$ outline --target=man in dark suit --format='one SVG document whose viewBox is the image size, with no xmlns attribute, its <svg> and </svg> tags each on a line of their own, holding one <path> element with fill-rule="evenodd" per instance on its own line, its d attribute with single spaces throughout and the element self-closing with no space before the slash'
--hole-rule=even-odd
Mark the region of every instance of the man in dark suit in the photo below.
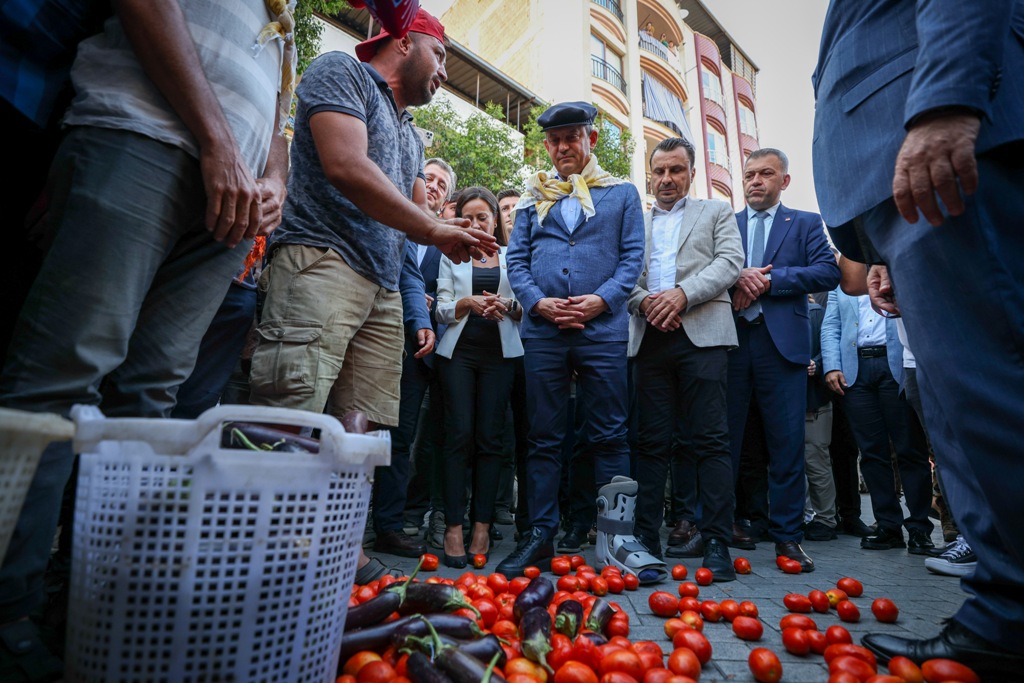
<svg viewBox="0 0 1024 683">
<path fill-rule="evenodd" d="M 675 432 L 681 422 L 696 457 L 696 469 L 702 505 L 701 524 L 703 543 L 692 551 L 703 555 L 703 566 L 712 570 L 716 582 L 736 579 L 727 545 L 733 526 L 734 491 L 727 416 L 728 350 L 737 344 L 728 288 L 734 284 L 743 264 L 743 250 L 732 209 L 726 202 L 687 197 L 694 173 L 694 147 L 684 138 L 668 138 L 657 145 L 650 158 L 651 184 L 657 203 L 645 216 L 646 244 L 644 269 L 629 298 L 630 322 L 630 356 L 634 358 L 634 381 L 638 419 L 637 471 L 639 504 L 635 533 L 653 553 L 660 554 L 659 533 L 663 518 L 663 497 Z"/>
<path fill-rule="evenodd" d="M 807 294 L 837 287 L 841 274 L 827 242 L 819 215 L 782 206 L 781 193 L 789 185 L 788 160 L 782 151 L 765 147 L 752 153 L 745 164 L 743 182 L 747 208 L 736 215 L 746 255 L 746 267 L 742 270 L 733 294 L 739 347 L 729 353 L 729 419 L 733 464 L 738 472 L 745 425 L 752 392 L 764 418 L 764 429 L 769 455 L 769 532 L 776 545 L 776 553 L 799 561 L 804 572 L 814 571 L 814 564 L 801 547 L 805 488 L 804 433 L 807 370 L 811 357 Z"/>
<path fill-rule="evenodd" d="M 863 263 L 886 263 L 916 359 L 924 412 L 949 500 L 965 538 L 978 554 L 977 568 L 961 584 L 971 596 L 935 638 L 914 640 L 870 633 L 863 640 L 883 661 L 900 654 L 918 662 L 932 658 L 953 658 L 971 666 L 987 681 L 1019 680 L 1024 665 L 1024 532 L 1019 482 L 1024 481 L 1019 429 L 1023 422 L 1024 340 L 1024 118 L 1024 4 L 1021 0 L 935 1 L 926 3 L 907 0 L 834 1 L 827 12 L 814 84 L 816 95 L 814 159 L 817 198 L 836 245 L 846 257 Z M 876 305 L 891 308 L 892 303 L 874 295 Z"/>
<path fill-rule="evenodd" d="M 532 528 L 516 550 L 496 568 L 511 578 L 530 565 L 547 566 L 553 554 L 553 540 L 559 525 L 558 492 L 561 468 L 561 451 L 567 427 L 569 387 L 573 372 L 577 372 L 577 398 L 585 420 L 580 434 L 594 463 L 596 485 L 618 487 L 604 509 L 623 512 L 616 529 L 601 535 L 602 519 L 599 515 L 598 563 L 608 562 L 637 574 L 642 582 L 664 577 L 664 563 L 651 556 L 632 536 L 632 513 L 636 482 L 616 480 L 629 472 L 626 348 L 629 334 L 626 301 L 641 271 L 644 247 L 643 210 L 636 187 L 603 171 L 591 151 L 599 135 L 593 124 L 597 109 L 583 101 L 553 105 L 538 118 L 555 171 L 532 176 L 515 212 L 515 224 L 507 257 L 510 283 L 524 309 L 521 330 L 524 345 L 529 423 L 528 508 Z M 624 488 L 632 486 L 632 497 Z"/>
</svg>

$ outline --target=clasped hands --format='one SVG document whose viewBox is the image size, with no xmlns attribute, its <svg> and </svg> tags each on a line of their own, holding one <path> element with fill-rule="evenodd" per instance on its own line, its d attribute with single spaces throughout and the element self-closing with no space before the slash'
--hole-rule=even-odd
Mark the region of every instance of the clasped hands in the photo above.
<svg viewBox="0 0 1024 683">
<path fill-rule="evenodd" d="M 539 300 L 535 306 L 535 312 L 555 324 L 561 329 L 585 329 L 585 323 L 591 320 L 608 308 L 603 298 L 595 294 L 590 294 L 563 298 L 546 297 Z"/>
<path fill-rule="evenodd" d="M 669 332 L 681 327 L 681 315 L 688 303 L 686 295 L 680 287 L 676 287 L 649 295 L 641 301 L 639 309 L 651 326 L 663 332 Z"/>
<path fill-rule="evenodd" d="M 772 270 L 772 264 L 757 268 L 749 267 L 742 270 L 736 283 L 732 298 L 734 311 L 740 311 L 746 309 L 763 294 L 770 289 L 771 281 L 765 276 Z"/>
</svg>

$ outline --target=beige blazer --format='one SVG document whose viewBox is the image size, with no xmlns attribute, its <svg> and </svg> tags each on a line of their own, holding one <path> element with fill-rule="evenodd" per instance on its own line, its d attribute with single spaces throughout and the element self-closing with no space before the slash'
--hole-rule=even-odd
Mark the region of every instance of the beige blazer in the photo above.
<svg viewBox="0 0 1024 683">
<path fill-rule="evenodd" d="M 437 282 L 437 303 L 435 315 L 437 322 L 448 325 L 436 349 L 438 355 L 450 359 L 469 316 L 456 321 L 455 312 L 457 301 L 466 296 L 472 296 L 473 265 L 469 260 L 456 265 L 446 257 L 441 257 Z M 508 358 L 523 356 L 524 350 L 519 334 L 519 323 L 507 315 L 497 324 L 502 346 L 503 357 Z M 497 294 L 503 297 L 515 299 L 509 283 L 505 258 L 506 247 L 500 247 L 499 256 L 500 279 Z"/>
<path fill-rule="evenodd" d="M 685 205 L 676 258 L 676 285 L 683 290 L 688 302 L 682 316 L 682 326 L 690 340 L 698 347 L 726 346 L 733 349 L 738 343 L 728 289 L 734 285 L 744 264 L 744 251 L 734 213 L 730 205 L 722 201 L 698 199 L 689 197 Z M 662 334 L 651 328 L 639 311 L 640 303 L 652 293 L 646 289 L 652 239 L 652 214 L 649 210 L 645 215 L 645 251 L 643 271 L 628 300 L 628 309 L 631 315 L 628 354 L 631 358 L 637 354 L 645 333 Z"/>
</svg>

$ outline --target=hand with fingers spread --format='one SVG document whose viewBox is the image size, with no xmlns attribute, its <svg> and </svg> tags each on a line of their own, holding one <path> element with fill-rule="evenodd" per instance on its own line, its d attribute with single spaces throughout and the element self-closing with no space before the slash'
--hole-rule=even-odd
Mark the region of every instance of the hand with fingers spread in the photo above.
<svg viewBox="0 0 1024 683">
<path fill-rule="evenodd" d="M 489 234 L 481 230 L 470 228 L 470 221 L 461 217 L 436 221 L 431 231 L 425 235 L 413 239 L 416 243 L 431 244 L 437 246 L 440 251 L 454 263 L 460 263 L 485 256 L 492 256 L 497 253 L 498 248 L 496 239 L 493 234 Z"/>
</svg>

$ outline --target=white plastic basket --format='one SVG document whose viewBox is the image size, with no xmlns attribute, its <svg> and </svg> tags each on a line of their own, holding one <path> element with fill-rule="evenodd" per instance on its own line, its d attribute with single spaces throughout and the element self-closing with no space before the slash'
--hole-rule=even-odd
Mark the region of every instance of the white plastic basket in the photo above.
<svg viewBox="0 0 1024 683">
<path fill-rule="evenodd" d="M 301 411 L 249 406 L 220 406 L 194 420 L 104 419 L 95 408 L 76 407 L 71 414 L 77 425 L 76 449 L 81 455 L 75 519 L 65 680 L 109 683 L 231 681 L 247 682 L 329 682 L 335 679 L 340 642 L 368 507 L 373 467 L 390 463 L 390 438 L 387 432 L 367 435 L 347 434 L 335 418 Z M 239 421 L 320 428 L 320 453 L 262 452 L 221 448 L 222 423 Z"/>
<path fill-rule="evenodd" d="M 73 422 L 54 414 L 34 413 L 0 408 L 0 564 L 2 562 L 13 534 L 25 497 L 37 469 L 42 452 L 51 441 L 72 439 L 74 429 Z"/>
</svg>

